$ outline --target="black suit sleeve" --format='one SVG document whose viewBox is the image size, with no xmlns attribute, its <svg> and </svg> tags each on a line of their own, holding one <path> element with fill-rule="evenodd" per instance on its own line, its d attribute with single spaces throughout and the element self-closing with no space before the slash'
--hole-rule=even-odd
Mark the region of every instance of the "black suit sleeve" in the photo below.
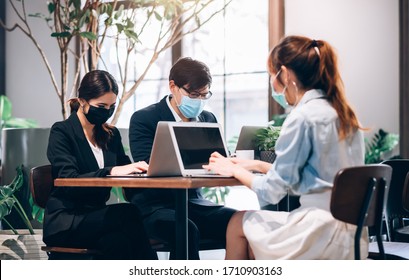
<svg viewBox="0 0 409 280">
<path fill-rule="evenodd" d="M 217 120 L 214 114 L 208 111 L 203 111 L 199 116 L 199 118 L 198 116 L 200 122 L 206 122 L 213 123 L 217 123 Z"/>
<path fill-rule="evenodd" d="M 150 155 L 156 130 L 156 126 L 158 121 L 153 119 L 155 115 L 147 113 L 143 111 L 138 111 L 133 114 L 130 122 L 129 133 L 129 140 L 131 152 L 134 162 L 141 161 L 145 161 L 149 163 Z"/>
<path fill-rule="evenodd" d="M 84 178 L 93 177 L 103 177 L 109 174 L 113 166 L 129 164 L 130 162 L 129 158 L 125 153 L 123 148 L 119 131 L 113 127 L 113 135 L 108 145 L 108 150 L 104 152 L 104 157 L 105 167 L 100 169 L 86 139 L 77 136 L 78 131 L 75 127 L 71 126 L 69 122 L 65 121 L 54 124 L 50 132 L 47 154 L 49 160 L 52 166 L 53 178 L 73 178 L 80 177 Z M 64 187 L 58 187 L 52 191 L 57 195 L 63 196 L 66 198 L 77 201 L 86 198 L 93 198 L 98 201 L 105 201 L 109 194 L 109 190 L 103 190 L 103 188 L 86 188 Z"/>
<path fill-rule="evenodd" d="M 103 177 L 110 173 L 111 167 L 104 168 L 89 172 L 80 172 L 85 169 L 80 166 L 86 166 L 86 162 L 79 162 L 77 154 L 80 146 L 72 140 L 75 135 L 68 135 L 67 128 L 59 123 L 55 123 L 51 129 L 49 138 L 49 142 L 47 152 L 48 159 L 53 167 L 53 177 L 56 178 L 97 177 Z M 88 161 L 91 159 L 86 159 L 83 161 Z"/>
</svg>

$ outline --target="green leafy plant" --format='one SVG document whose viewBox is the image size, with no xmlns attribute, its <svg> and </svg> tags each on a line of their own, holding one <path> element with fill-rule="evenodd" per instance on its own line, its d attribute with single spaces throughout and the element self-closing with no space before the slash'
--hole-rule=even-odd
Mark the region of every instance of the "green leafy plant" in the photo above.
<svg viewBox="0 0 409 280">
<path fill-rule="evenodd" d="M 205 187 L 201 189 L 204 197 L 218 204 L 224 204 L 226 196 L 227 196 L 230 191 L 231 190 L 227 187 L 221 187 L 215 188 Z"/>
<path fill-rule="evenodd" d="M 272 116 L 272 120 L 268 123 L 276 127 L 281 127 L 283 124 L 288 114 L 277 114 Z"/>
<path fill-rule="evenodd" d="M 37 127 L 37 122 L 31 119 L 19 118 L 12 117 L 12 105 L 10 100 L 4 95 L 0 95 L 0 108 L 1 124 L 1 128 L 30 128 Z"/>
<path fill-rule="evenodd" d="M 31 119 L 23 118 L 17 118 L 12 116 L 12 104 L 8 97 L 4 95 L 0 95 L 0 118 L 1 122 L 0 129 L 0 156 L 3 145 L 1 141 L 2 137 L 1 136 L 3 128 L 35 128 L 39 126 L 36 121 Z M 33 213 L 32 213 L 36 220 L 42 223 L 42 219 L 44 210 L 40 208 L 35 205 L 31 196 L 30 195 L 29 203 L 33 209 Z M 0 160 L 1 163 L 1 157 Z M 20 183 L 23 184 L 23 182 Z"/>
<path fill-rule="evenodd" d="M 281 130 L 281 126 L 274 126 L 270 125 L 266 128 L 262 128 L 258 130 L 255 136 L 255 141 L 256 145 L 260 151 L 271 151 L 275 150 L 275 148 L 276 142 L 280 134 Z"/>
<path fill-rule="evenodd" d="M 366 144 L 365 151 L 365 164 L 379 163 L 385 160 L 384 155 L 392 151 L 398 145 L 399 141 L 399 135 L 387 132 L 382 129 L 378 129 L 380 130 L 375 134 L 371 140 L 365 139 Z"/>
<path fill-rule="evenodd" d="M 29 202 L 29 203 L 32 208 L 32 214 L 33 220 L 38 222 L 41 224 L 43 224 L 44 214 L 44 209 L 36 205 L 33 198 L 31 194 L 30 193 Z"/>
<path fill-rule="evenodd" d="M 23 173 L 23 167 L 19 166 L 16 170 L 17 170 L 17 175 L 9 185 L 0 186 L 0 220 L 8 225 L 13 232 L 13 233 L 18 234 L 17 230 L 13 228 L 9 222 L 7 221 L 6 216 L 10 214 L 14 208 L 15 210 L 24 222 L 28 229 L 31 234 L 35 234 L 29 218 L 23 208 L 21 204 L 15 195 L 16 192 L 22 187 L 24 178 Z"/>
<path fill-rule="evenodd" d="M 234 152 L 237 145 L 238 139 L 239 137 L 236 135 L 234 136 L 227 141 L 227 147 L 229 152 L 232 153 Z"/>
</svg>

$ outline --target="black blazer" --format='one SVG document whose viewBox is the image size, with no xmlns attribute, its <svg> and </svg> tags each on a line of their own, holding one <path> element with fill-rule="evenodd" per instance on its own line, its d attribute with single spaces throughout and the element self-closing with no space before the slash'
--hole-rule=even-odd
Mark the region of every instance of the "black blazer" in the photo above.
<svg viewBox="0 0 409 280">
<path fill-rule="evenodd" d="M 167 95 L 159 102 L 135 112 L 131 117 L 129 131 L 129 140 L 131 152 L 134 161 L 144 161 L 149 162 L 152 147 L 157 125 L 159 121 L 176 121 L 166 102 Z M 174 190 L 168 189 L 125 189 L 126 198 L 136 205 L 144 216 L 148 215 L 158 209 L 163 208 L 174 208 L 175 197 Z M 188 192 L 189 202 L 202 205 L 217 205 L 203 198 L 200 189 L 193 189 Z M 198 117 L 199 122 L 206 122 L 217 123 L 216 117 L 211 112 L 203 111 Z"/>
<path fill-rule="evenodd" d="M 67 120 L 55 123 L 52 127 L 50 133 L 47 154 L 49 160 L 52 166 L 52 172 L 53 178 L 97 177 L 103 177 L 107 175 L 114 166 L 132 163 L 125 153 L 123 148 L 119 131 L 115 127 L 113 130 L 113 136 L 108 144 L 107 149 L 103 151 L 104 159 L 104 168 L 99 168 L 95 157 L 85 136 L 80 122 L 76 113 L 72 113 Z M 86 188 L 76 187 L 54 187 L 46 206 L 45 212 L 43 232 L 44 236 L 49 236 L 59 232 L 72 229 L 83 220 L 74 216 L 77 214 L 84 213 L 93 209 L 103 208 L 110 195 L 111 188 L 95 187 Z"/>
</svg>

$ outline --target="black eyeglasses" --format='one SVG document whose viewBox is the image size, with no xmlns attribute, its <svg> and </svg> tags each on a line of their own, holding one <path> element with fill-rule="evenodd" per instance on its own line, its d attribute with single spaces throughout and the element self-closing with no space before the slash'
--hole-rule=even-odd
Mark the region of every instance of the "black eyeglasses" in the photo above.
<svg viewBox="0 0 409 280">
<path fill-rule="evenodd" d="M 190 91 L 184 87 L 182 86 L 181 88 L 187 92 L 189 97 L 193 99 L 198 99 L 196 98 L 204 99 L 204 100 L 208 99 L 212 96 L 212 92 L 210 91 L 209 91 L 206 93 L 202 93 L 195 91 Z"/>
</svg>

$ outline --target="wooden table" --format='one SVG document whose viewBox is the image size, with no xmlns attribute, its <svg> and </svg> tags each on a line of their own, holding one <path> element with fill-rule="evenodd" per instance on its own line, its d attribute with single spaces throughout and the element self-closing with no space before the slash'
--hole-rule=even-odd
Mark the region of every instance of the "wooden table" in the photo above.
<svg viewBox="0 0 409 280">
<path fill-rule="evenodd" d="M 140 188 L 167 188 L 178 189 L 176 192 L 176 210 L 176 259 L 188 259 L 188 240 L 187 235 L 188 225 L 187 227 L 188 220 L 187 209 L 188 203 L 187 194 L 187 190 L 202 187 L 210 187 L 231 186 L 242 185 L 236 178 L 223 178 L 217 177 L 197 178 L 175 177 L 157 177 L 153 178 L 133 177 L 105 177 L 101 178 L 59 178 L 55 179 L 54 184 L 57 187 L 117 187 Z"/>
</svg>

